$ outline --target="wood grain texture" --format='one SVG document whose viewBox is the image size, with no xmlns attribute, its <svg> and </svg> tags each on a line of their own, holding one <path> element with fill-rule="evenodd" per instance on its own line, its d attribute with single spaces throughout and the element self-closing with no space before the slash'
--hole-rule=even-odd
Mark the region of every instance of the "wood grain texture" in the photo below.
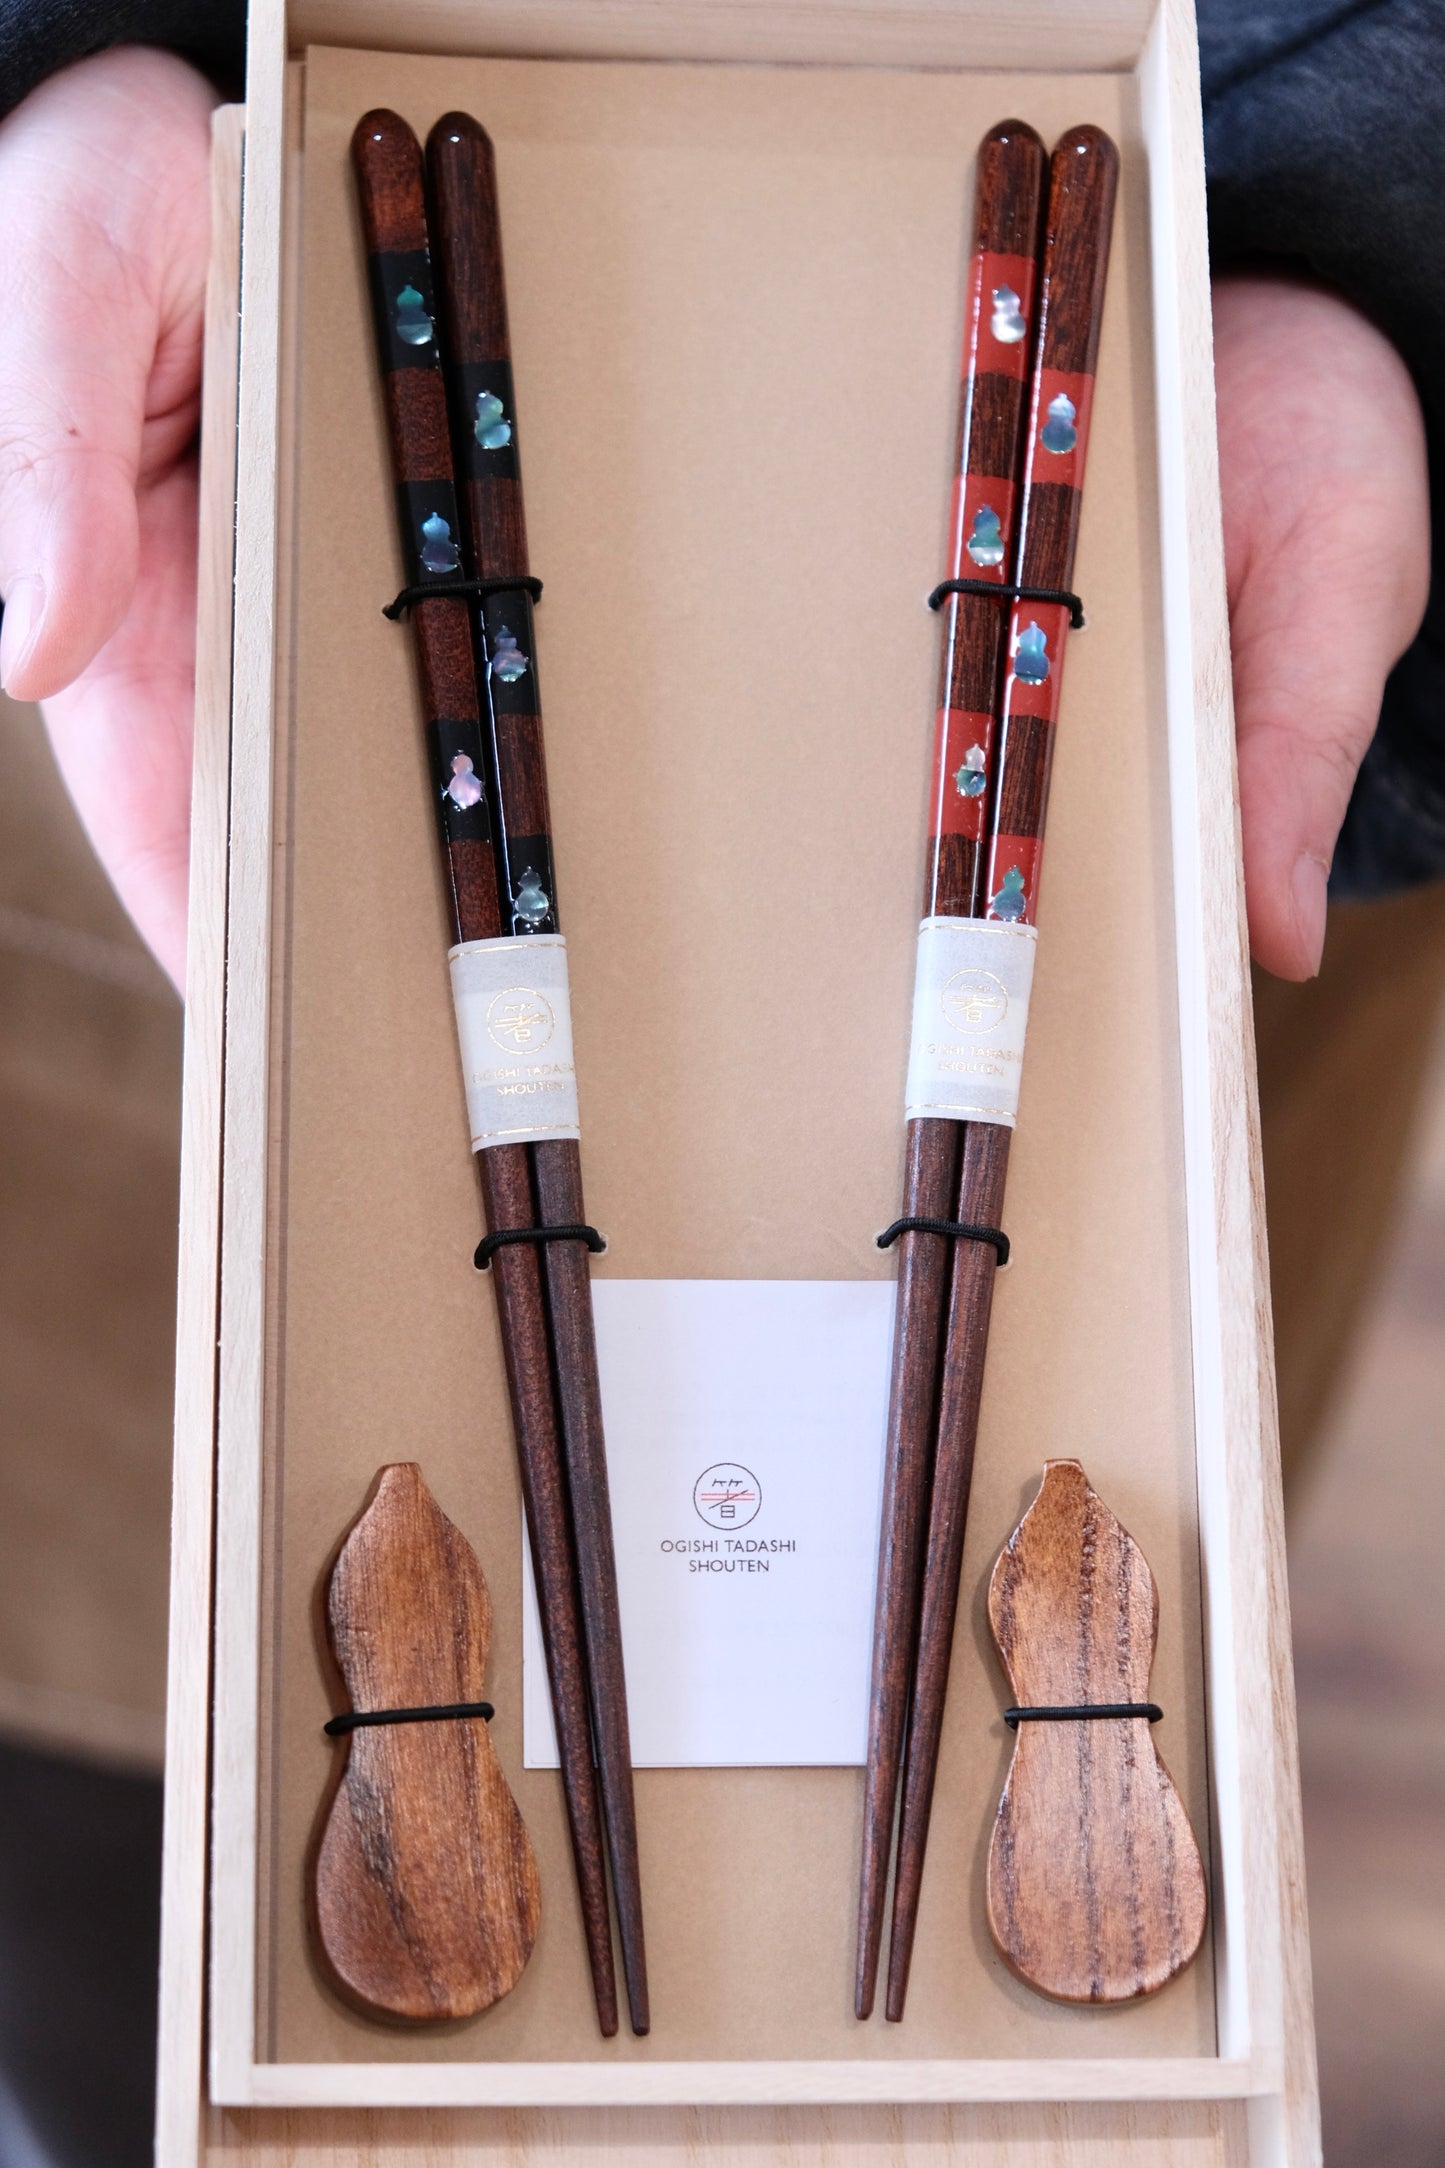
<svg viewBox="0 0 1445 2168">
<path fill-rule="evenodd" d="M 1221 1389 L 1200 1394 L 1201 1546 L 1230 1560 L 1229 1614 L 1212 1604 L 1207 1622 L 1215 1757 L 1252 1771 L 1241 1828 L 1217 1855 L 1222 1898 L 1216 1912 L 1221 2047 L 1246 2039 L 1282 2073 L 1278 2133 L 1261 2135 L 1289 2163 L 1318 2163 L 1321 2147 L 1299 1786 L 1299 1771 L 1248 942 L 1239 840 L 1238 786 L 1215 424 L 1203 145 L 1191 114 L 1199 83 L 1197 36 L 1191 0 L 1164 0 L 1139 65 L 1141 102 L 1151 147 L 1151 240 L 1159 407 L 1161 526 L 1169 712 L 1189 718 L 1177 755 L 1184 796 L 1175 847 L 1195 1363 L 1217 1362 Z M 1234 1927 L 1224 1918 L 1226 1879 L 1234 1889 Z"/>
<path fill-rule="evenodd" d="M 521 1243 L 498 1250 L 492 1264 L 523 1491 L 583 1923 L 599 2026 L 605 2038 L 617 2033 L 618 2013 L 600 1800 L 589 1717 L 590 1695 L 570 1499 L 555 1404 L 542 1273 L 535 1249 Z M 526 1147 L 499 1147 L 477 1154 L 488 1228 L 536 1225 L 536 1210 Z"/>
<path fill-rule="evenodd" d="M 1118 175 L 1118 150 L 1101 128 L 1070 129 L 1052 153 L 1037 332 L 1014 561 L 1019 584 L 1065 590 L 1072 579 L 1092 392 Z M 981 1242 L 953 1245 L 909 1732 L 904 1762 L 889 1957 L 887 2015 L 900 2021 L 906 2000 L 951 1658 L 997 1255 Z M 983 918 L 1032 921 L 1068 612 L 1064 607 L 1020 599 L 1010 609 L 1001 725 L 994 754 L 985 864 L 976 907 Z M 952 1217 L 971 1224 L 1001 1226 L 1011 1130 L 973 1123 L 966 1126 Z M 1027 647 L 1045 619 L 1050 658 L 1042 680 Z M 1026 858 L 1021 904 L 1006 898 L 1020 872 L 1016 858 Z M 1062 435 L 1053 402 L 1061 385 L 1068 412 Z"/>
<path fill-rule="evenodd" d="M 634 2168 L 641 2160 L 656 2168 L 839 2168 L 1051 2168 L 1097 2168 L 1104 2159 L 1120 2168 L 1267 2168 L 1249 2150 L 1243 2105 L 1234 2102 L 1128 2103 L 1098 2101 L 1078 2104 L 912 2107 L 577 2110 L 504 2115 L 482 2109 L 214 2111 L 204 2158 L 208 2168 L 362 2168 L 433 2168 L 461 2159 L 477 2168 Z"/>
<path fill-rule="evenodd" d="M 556 58 L 711 60 L 980 70 L 1037 65 L 1042 54 L 1053 68 L 1126 72 L 1134 66 L 1155 17 L 1148 0 L 1113 0 L 1109 6 L 1081 8 L 1067 0 L 1015 0 L 1005 17 L 985 0 L 908 0 L 908 4 L 856 5 L 849 0 L 798 0 L 786 10 L 754 0 L 525 0 L 501 0 L 487 7 L 489 34 L 500 52 Z M 293 46 L 342 44 L 418 53 L 464 53 L 475 43 L 475 0 L 412 0 L 400 20 L 387 0 L 302 0 L 288 9 Z"/>
<path fill-rule="evenodd" d="M 1289 1996 L 1289 2136 L 1271 2137 L 1270 2103 L 1195 2103 L 1178 2076 L 1181 2105 L 1149 2107 L 1136 2098 L 1154 2066 L 1095 2065 L 1069 2099 L 1101 2104 L 1022 2108 L 493 2109 L 267 2110 L 212 2113 L 205 2156 L 281 2167 L 320 2161 L 396 2168 L 419 2157 L 578 2162 L 709 2160 L 817 2164 L 857 2160 L 1078 2164 L 1103 2155 L 1170 2168 L 1317 2161 L 1289 1674 L 1287 1614 L 1270 1437 L 1270 1390 L 1246 992 L 1242 984 L 1228 680 L 1213 443 L 1197 74 L 1189 0 L 1167 0 L 1154 24 L 1143 82 L 1149 152 L 1171 676 L 1170 731 L 1201 810 L 1180 809 L 1178 880 L 1191 910 L 1202 899 L 1203 927 L 1187 917 L 1179 967 L 1186 1029 L 1208 1028 L 1209 1046 L 1190 1075 L 1191 1232 L 1201 1293 L 1195 1352 L 1207 1379 L 1220 1326 L 1207 1304 L 1217 1283 L 1228 1353 L 1226 1400 L 1201 1452 L 1205 1552 L 1212 1581 L 1230 1600 L 1212 1608 L 1212 1705 L 1244 1713 L 1243 1767 L 1220 1791 L 1227 1871 L 1239 1796 L 1245 1804 L 1243 1905 L 1234 1909 L 1233 1968 L 1247 1978 L 1251 2032 L 1231 2031 L 1232 2053 L 1264 2054 L 1244 2092 L 1265 2084 L 1276 1998 Z M 270 593 L 278 540 L 282 595 L 288 578 L 290 527 L 274 538 L 277 251 L 292 248 L 278 212 L 283 12 L 278 0 L 254 0 L 248 185 L 247 428 L 244 436 L 237 697 L 243 716 L 272 701 Z M 319 3 L 288 15 L 297 44 L 309 34 L 462 50 L 476 36 L 472 4 L 425 9 L 398 27 L 394 11 Z M 226 1759 L 214 1796 L 225 1823 L 216 1889 L 232 1915 L 244 1864 L 234 1824 L 255 1783 L 244 1718 L 256 1685 L 253 1640 L 215 1750 Z M 848 12 L 858 51 L 833 43 L 838 12 L 787 22 L 791 58 L 929 56 L 906 45 L 915 17 L 871 7 Z M 679 55 L 694 16 L 758 58 L 776 32 L 767 13 L 720 4 L 687 10 L 634 9 L 641 50 Z M 573 52 L 584 16 L 600 55 L 618 50 L 618 12 L 550 5 L 486 16 L 510 37 Z M 1035 48 L 1040 18 L 998 15 L 939 17 L 957 62 L 1015 64 Z M 249 941 L 264 964 L 265 923 L 251 914 L 234 932 L 229 1050 L 239 1072 L 255 1024 Z M 197 1573 L 207 1530 L 193 1521 L 174 1632 L 203 1646 L 208 1624 Z M 245 1580 L 222 1574 L 218 1620 L 231 1644 L 245 1642 Z M 189 2168 L 197 2155 L 176 2136 L 195 2097 L 170 2100 L 173 2135 L 160 2154 L 164 2168 Z M 1065 63 L 1100 33 L 1093 10 L 1076 17 L 1050 51 Z M 1271 1933 L 1285 1878 L 1287 1984 L 1282 1990 Z M 193 892 L 193 911 L 223 924 L 224 886 Z M 247 1276 L 238 1202 L 229 1291 Z M 253 876 L 265 820 L 235 838 Z M 1127 67 L 1154 11 L 1142 12 L 1130 45 L 1105 59 Z M 170 2021 L 198 2040 L 200 2008 L 188 2003 Z M 247 1352 L 237 1344 L 227 1365 L 234 1384 Z M 239 776 L 254 820 L 255 774 Z M 235 1190 L 241 1199 L 247 1158 L 237 1150 Z M 1204 870 L 1189 856 L 1197 817 Z M 234 1968 L 241 1946 L 232 1931 L 225 1956 Z M 282 404 L 290 383 L 283 340 Z M 1223 1278 L 1210 1260 L 1222 1243 Z"/>
<path fill-rule="evenodd" d="M 915 1638 L 950 1251 L 946 1238 L 915 1230 L 900 1238 L 873 1644 L 854 1999 L 856 2015 L 866 2019 L 874 2004 Z M 1012 276 L 1020 323 L 1030 322 L 1044 165 L 1044 146 L 1032 128 L 1011 119 L 990 130 L 978 150 L 973 245 L 966 310 L 947 578 L 978 577 L 1002 584 L 1011 571 L 1016 484 L 1025 422 L 1027 338 L 1010 322 L 1003 342 L 993 334 L 996 283 Z M 966 796 L 954 772 L 986 775 L 1004 646 L 1005 610 L 988 597 L 953 595 L 945 606 L 941 679 L 930 792 L 929 851 L 923 914 L 973 916 L 980 898 L 982 797 Z M 953 1121 L 910 1121 L 901 1217 L 947 1218 L 957 1189 L 961 1131 Z M 995 513 L 999 540 L 978 559 L 967 552 L 974 521 L 986 508 Z"/>
<path fill-rule="evenodd" d="M 481 1716 L 358 1727 L 347 1735 L 339 1782 L 326 1807 L 314 1861 L 311 1893 L 319 1950 L 339 1990 L 367 2011 L 407 2021 L 458 2019 L 489 2009 L 516 1984 L 531 1952 L 540 1916 L 539 1880 L 531 1845 Z M 492 1626 L 492 1604 L 476 1554 L 432 1498 L 416 1463 L 384 1467 L 330 1572 L 325 1608 L 330 1647 L 353 1709 L 364 1712 L 482 1701 Z"/>
<path fill-rule="evenodd" d="M 420 147 L 408 125 L 382 108 L 362 117 L 353 136 L 352 155 L 364 232 L 406 586 L 415 589 L 456 577 L 460 567 L 459 525 L 442 368 L 430 320 L 435 301 L 429 290 L 426 218 Z M 472 654 L 469 610 L 462 598 L 417 600 L 409 612 L 425 721 L 437 764 L 454 743 L 480 775 L 482 714 Z M 490 939 L 504 930 L 490 806 L 486 797 L 465 813 L 437 792 L 455 939 Z M 413 323 L 398 331 L 405 296 L 414 294 Z M 416 338 L 421 321 L 429 325 L 424 339 Z"/>
<path fill-rule="evenodd" d="M 1207 1916 L 1204 1868 L 1183 1804 L 1155 1746 L 1150 1721 L 1140 1717 L 1021 1722 L 988 1853 L 987 1905 L 990 1930 L 1001 1954 L 1026 1983 L 1061 2000 L 1096 2003 L 1120 2002 L 1155 1991 L 1177 1976 L 1198 1952 Z M 1146 1703 L 1158 1628 L 1157 1587 L 1144 1554 L 1092 1488 L 1078 1460 L 1048 1460 L 1038 1494 L 1001 1554 L 989 1582 L 989 1622 L 1018 1707 Z"/>
<path fill-rule="evenodd" d="M 220 1229 L 221 1092 L 225 973 L 224 901 L 228 836 L 240 282 L 240 189 L 244 129 L 242 109 L 228 104 L 213 114 L 211 148 L 211 251 L 205 303 L 201 461 L 206 478 L 199 505 L 196 677 L 182 1123 L 169 1650 L 167 1685 L 156 2151 L 158 2161 L 194 2161 L 202 2074 L 200 2011 L 203 1994 L 209 1712 L 212 1692 L 210 1634 L 218 1295 L 216 1266 Z"/>
<path fill-rule="evenodd" d="M 570 1496 L 599 1781 L 630 2020 L 634 2033 L 645 2034 L 651 2026 L 637 1823 L 615 1554 L 588 1251 L 579 1243 L 551 1243 L 543 1250 Z M 549 1226 L 586 1224 L 579 1146 L 570 1140 L 552 1140 L 532 1147 L 538 1223 Z"/>
<path fill-rule="evenodd" d="M 260 44 L 249 46 L 247 108 L 242 163 L 242 233 L 269 235 L 267 248 L 241 248 L 240 356 L 234 479 L 230 781 L 224 876 L 212 903 L 224 925 L 222 1116 L 217 1185 L 220 1192 L 220 1346 L 205 1349 L 215 1368 L 215 1589 L 213 1621 L 192 1611 L 171 1630 L 213 1635 L 213 1710 L 256 1707 L 256 1667 L 263 1636 L 261 1517 L 265 1483 L 256 1443 L 266 1416 L 267 1368 L 259 1343 L 272 1284 L 267 1232 L 271 1193 L 268 1140 L 275 1101 L 267 1048 L 280 969 L 271 937 L 273 856 L 285 813 L 277 801 L 275 713 L 286 687 L 295 619 L 291 583 L 276 578 L 275 537 L 294 514 L 295 411 L 283 394 L 277 356 L 297 334 L 299 105 L 290 97 L 284 47 L 262 29 Z M 195 1931 L 211 1937 L 205 2008 L 194 2013 L 212 2088 L 218 2091 L 250 2055 L 231 2048 L 254 2025 L 258 1967 L 255 1937 L 261 1837 L 260 1740 L 215 1714 L 210 1740 L 209 1907 Z M 247 1937 L 223 1954 L 214 1924 L 227 1898 L 248 1921 Z"/>
<path fill-rule="evenodd" d="M 433 127 L 426 146 L 433 248 L 444 332 L 443 345 L 466 559 L 478 579 L 526 579 L 529 569 L 495 162 L 487 133 L 469 114 L 451 111 Z M 649 2031 L 650 2014 L 629 1725 L 599 1374 L 587 1252 L 581 1243 L 551 1243 L 541 1249 L 585 1640 L 593 1735 L 631 2024 L 637 2034 Z M 474 613 L 479 678 L 486 685 L 495 825 L 511 931 L 523 938 L 560 930 L 531 598 L 520 589 L 487 597 Z M 586 1224 L 580 1149 L 572 1139 L 546 1139 L 529 1145 L 538 1225 Z M 522 676 L 507 681 L 493 666 L 505 614 L 528 662 Z M 506 442 L 486 444 L 481 407 L 502 411 Z M 528 878 L 542 883 L 541 911 L 518 909 Z"/>
<path fill-rule="evenodd" d="M 616 1987 L 571 1503 L 554 1392 L 552 1348 L 542 1265 L 535 1249 L 519 1243 L 499 1249 L 491 1268 L 499 1314 L 581 1908 L 600 2028 L 606 2037 L 617 2030 Z M 416 330 L 433 311 L 422 151 L 414 133 L 398 115 L 379 108 L 361 117 L 351 143 L 367 250 L 406 583 L 415 587 L 461 570 L 461 531 L 439 346 L 434 334 L 415 344 L 397 334 L 400 294 L 410 288 Z M 431 745 L 438 820 L 454 943 L 491 939 L 511 929 L 497 870 L 496 777 L 483 752 L 482 714 L 467 601 L 440 597 L 417 601 L 411 613 L 424 715 Z M 493 1233 L 537 1224 L 531 1158 L 525 1145 L 500 1145 L 476 1154 L 487 1228 Z M 439 786 L 457 747 L 488 780 L 478 806 L 458 809 Z M 424 524 L 440 518 L 446 526 L 439 552 Z"/>
<path fill-rule="evenodd" d="M 908 1733 L 903 1763 L 889 1948 L 886 2015 L 894 2023 L 903 2017 L 915 1936 L 951 1659 L 997 1258 L 991 1245 L 968 1240 L 954 1245 L 948 1280 L 943 1366 L 937 1406 L 937 1432 L 924 1542 Z M 975 1123 L 962 1126 L 959 1217 L 986 1226 L 1000 1226 L 1012 1131 L 998 1125 Z"/>
<path fill-rule="evenodd" d="M 1117 149 L 1103 130 L 1085 125 L 1064 135 L 1051 156 L 1038 334 L 1017 541 L 1017 581 L 1023 585 L 1067 591 L 1072 582 L 1119 166 Z M 984 915 L 1019 923 L 1035 921 L 1040 860 L 1069 617 L 1064 606 L 1021 599 L 1012 606 L 1007 638 L 1010 667 L 1006 681 L 990 813 Z M 1008 894 L 1017 873 L 1022 885 L 1015 897 Z"/>
<path fill-rule="evenodd" d="M 480 579 L 527 579 L 529 565 L 494 160 L 490 141 L 471 115 L 450 112 L 429 133 L 426 158 L 431 250 L 436 272 L 440 354 L 450 420 L 465 569 Z M 490 745 L 491 817 L 504 932 L 523 935 L 558 931 L 535 633 L 531 598 L 520 585 L 469 610 Z M 522 660 L 516 676 L 497 668 L 499 635 L 514 645 Z M 531 907 L 519 913 L 515 898 L 526 874 L 533 879 Z M 478 404 L 483 403 L 495 426 L 488 432 Z"/>
<path fill-rule="evenodd" d="M 950 537 L 944 576 L 1002 586 L 1015 576 L 1019 484 L 1029 406 L 1045 153 L 1036 131 L 1017 120 L 1005 120 L 985 136 L 977 157 L 974 243 L 967 298 Z M 934 770 L 930 780 L 929 863 L 922 908 L 925 916 L 975 916 L 979 907 L 983 835 L 1008 617 L 1000 602 L 977 594 L 952 594 L 942 604 L 943 640 Z"/>
</svg>

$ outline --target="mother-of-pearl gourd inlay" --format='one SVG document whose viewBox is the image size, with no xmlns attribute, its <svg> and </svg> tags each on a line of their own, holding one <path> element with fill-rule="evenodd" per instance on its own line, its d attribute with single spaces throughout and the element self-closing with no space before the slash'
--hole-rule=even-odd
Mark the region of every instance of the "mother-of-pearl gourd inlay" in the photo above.
<svg viewBox="0 0 1445 2168">
<path fill-rule="evenodd" d="M 1018 865 L 1013 865 L 1005 873 L 1001 888 L 990 901 L 990 915 L 1006 922 L 1016 922 L 1022 919 L 1028 907 L 1022 872 Z"/>
<path fill-rule="evenodd" d="M 514 683 L 527 672 L 529 658 L 521 651 L 516 638 L 506 625 L 498 626 L 493 642 L 490 666 L 491 673 L 503 683 Z"/>
<path fill-rule="evenodd" d="M 1014 674 L 1021 681 L 1032 684 L 1041 684 L 1049 677 L 1050 671 L 1046 634 L 1036 621 L 1031 620 L 1018 636 L 1013 660 Z"/>
<path fill-rule="evenodd" d="M 986 787 L 986 756 L 983 748 L 976 743 L 967 749 L 961 765 L 954 775 L 955 786 L 960 796 L 971 799 L 982 796 Z"/>
<path fill-rule="evenodd" d="M 460 565 L 460 552 L 448 521 L 438 513 L 432 511 L 421 524 L 422 545 L 419 562 L 426 571 L 439 574 L 457 570 Z"/>
<path fill-rule="evenodd" d="M 394 323 L 397 337 L 405 344 L 418 347 L 426 345 L 432 340 L 434 327 L 432 317 L 426 310 L 422 294 L 408 281 L 396 296 Z"/>
<path fill-rule="evenodd" d="M 1001 343 L 1009 344 L 1018 343 L 1026 336 L 1027 324 L 1021 310 L 1020 295 L 1005 283 L 992 292 L 992 311 L 990 327 L 993 337 Z"/>
<path fill-rule="evenodd" d="M 512 441 L 512 425 L 505 415 L 503 401 L 489 390 L 484 389 L 477 394 L 474 426 L 474 435 L 482 449 L 490 451 L 504 449 Z"/>
<path fill-rule="evenodd" d="M 1040 438 L 1043 448 L 1053 454 L 1063 455 L 1073 451 L 1077 443 L 1076 410 L 1074 403 L 1065 393 L 1061 392 L 1050 401 Z"/>
<path fill-rule="evenodd" d="M 445 786 L 444 793 L 459 809 L 466 810 L 478 804 L 483 794 L 481 782 L 476 776 L 472 760 L 467 754 L 458 752 L 451 760 L 451 778 Z"/>
<path fill-rule="evenodd" d="M 551 909 L 550 901 L 534 868 L 528 867 L 524 871 L 513 901 L 514 918 L 534 929 L 544 923 Z"/>
<path fill-rule="evenodd" d="M 970 560 L 982 567 L 995 567 L 1002 562 L 1005 552 L 1000 516 L 990 505 L 983 504 L 975 512 L 971 532 L 965 546 Z"/>
</svg>

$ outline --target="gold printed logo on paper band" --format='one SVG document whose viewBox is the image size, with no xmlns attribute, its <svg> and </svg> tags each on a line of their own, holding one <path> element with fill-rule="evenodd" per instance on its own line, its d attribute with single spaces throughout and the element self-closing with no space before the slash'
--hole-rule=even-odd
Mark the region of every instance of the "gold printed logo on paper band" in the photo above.
<svg viewBox="0 0 1445 2168">
<path fill-rule="evenodd" d="M 975 1035 L 991 1032 L 1003 1023 L 1009 1008 L 1009 996 L 1002 982 L 992 972 L 970 968 L 957 972 L 947 982 L 940 993 L 940 1003 L 945 1020 L 953 1030 Z"/>
<path fill-rule="evenodd" d="M 514 986 L 497 993 L 488 1004 L 485 1021 L 489 1037 L 498 1048 L 509 1054 L 536 1054 L 552 1039 L 556 1023 L 554 1011 L 546 996 L 534 989 Z"/>
</svg>

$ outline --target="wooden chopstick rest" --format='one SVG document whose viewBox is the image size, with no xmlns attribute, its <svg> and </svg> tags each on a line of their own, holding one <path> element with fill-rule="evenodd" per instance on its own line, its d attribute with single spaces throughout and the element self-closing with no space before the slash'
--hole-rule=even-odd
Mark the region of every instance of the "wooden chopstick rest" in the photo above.
<svg viewBox="0 0 1445 2168">
<path fill-rule="evenodd" d="M 1037 1717 L 1015 1712 L 1016 1742 L 989 1849 L 987 1915 L 997 1949 L 1023 1981 L 1051 1997 L 1078 2002 L 1117 2003 L 1155 1991 L 1182 1972 L 1198 1951 L 1207 1915 L 1204 1868 L 1184 1806 L 1153 1744 L 1149 1714 Z M 1078 1460 L 1047 1460 L 1039 1492 L 994 1566 L 989 1593 L 990 1625 L 1020 1711 L 1131 1707 L 1153 1710 L 1146 1697 L 1158 1626 L 1158 1592 L 1147 1559 L 1090 1485 Z"/>
<path fill-rule="evenodd" d="M 484 2011 L 512 1990 L 527 1963 L 539 1925 L 539 1885 L 533 1849 L 481 1715 L 361 1724 L 344 1734 L 346 1759 L 315 1848 L 311 1896 L 318 1947 L 338 1989 L 369 2014 L 414 2021 L 459 2019 Z M 492 1621 L 491 1599 L 476 1555 L 430 1494 L 417 1464 L 384 1466 L 331 1571 L 325 1604 L 330 1645 L 355 1712 L 407 1711 L 481 1702 Z"/>
</svg>

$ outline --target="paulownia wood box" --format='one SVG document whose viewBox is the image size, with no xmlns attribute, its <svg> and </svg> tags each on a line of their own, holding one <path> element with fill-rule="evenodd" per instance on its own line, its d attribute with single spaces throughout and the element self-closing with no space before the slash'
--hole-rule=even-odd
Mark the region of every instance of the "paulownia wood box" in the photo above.
<svg viewBox="0 0 1445 2168">
<path fill-rule="evenodd" d="M 975 0 L 257 0 L 246 107 L 219 115 L 204 446 L 158 2158 L 1131 2162 L 1284 2166 L 1318 2159 L 1291 1691 L 1216 480 L 1196 52 L 1187 0 L 987 7 Z M 555 1774 L 523 1771 L 520 1732 L 520 1533 L 492 1299 L 468 1265 L 476 1233 L 407 643 L 378 605 L 397 584 L 347 155 L 353 122 L 370 104 L 397 105 L 419 130 L 461 103 L 494 133 L 507 253 L 592 1216 L 609 1231 L 599 1271 L 634 1278 L 863 1279 L 891 1273 L 871 1234 L 898 1208 L 903 1058 L 937 635 L 920 599 L 937 575 L 951 438 L 971 155 L 984 128 L 1020 112 L 1049 139 L 1080 119 L 1108 126 L 1124 152 L 1078 574 L 1091 625 L 1070 644 L 1042 906 L 1038 982 L 1006 1218 L 1018 1257 L 1000 1284 L 914 1985 L 906 2023 L 849 2014 L 860 1771 L 643 1771 L 638 1780 L 654 1999 L 654 2031 L 604 2043 L 590 2013 Z M 329 1551 L 385 1458 L 414 1458 L 481 1553 L 497 1606 L 494 1735 L 536 1843 L 548 1897 L 545 1928 L 523 1984 L 494 2013 L 435 2035 L 368 2026 L 325 1987 L 304 1936 L 302 1861 L 330 1757 L 311 1596 Z M 1050 1453 L 1074 1453 L 1139 1540 L 1160 1580 L 1159 1738 L 1207 1853 L 1212 1925 L 1195 1968 L 1150 2001 L 1120 2012 L 1065 2008 L 1031 1995 L 1001 1967 L 981 1914 L 988 1823 L 1009 1755 L 981 1598 L 990 1565 Z"/>
</svg>

